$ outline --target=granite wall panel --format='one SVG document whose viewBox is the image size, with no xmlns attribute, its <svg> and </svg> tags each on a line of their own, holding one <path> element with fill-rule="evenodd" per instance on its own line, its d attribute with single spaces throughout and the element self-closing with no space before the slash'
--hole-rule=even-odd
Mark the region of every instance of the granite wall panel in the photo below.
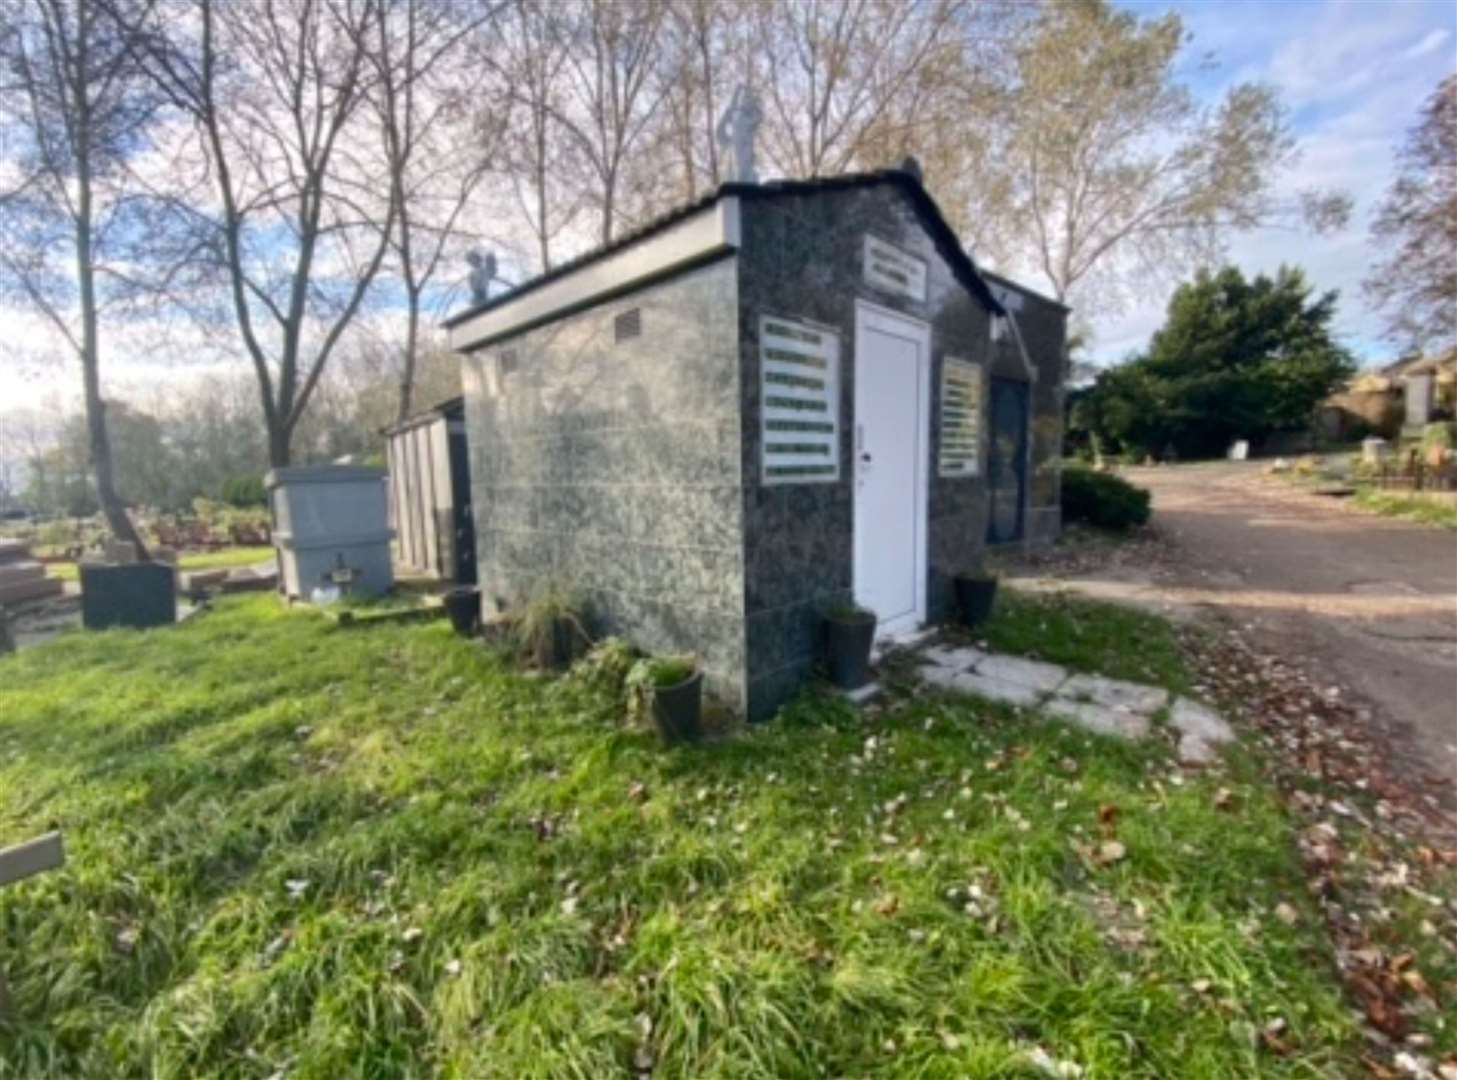
<svg viewBox="0 0 1457 1080">
<path fill-rule="evenodd" d="M 744 709 L 744 590 L 736 267 L 727 258 L 548 324 L 465 357 L 464 376 L 480 581 L 486 611 L 500 611 L 525 600 L 537 585 L 551 581 L 580 589 L 596 633 L 620 633 L 651 652 L 695 652 L 702 658 L 709 689 L 736 709 Z M 641 335 L 617 341 L 616 316 L 635 308 L 641 312 Z"/>
</svg>

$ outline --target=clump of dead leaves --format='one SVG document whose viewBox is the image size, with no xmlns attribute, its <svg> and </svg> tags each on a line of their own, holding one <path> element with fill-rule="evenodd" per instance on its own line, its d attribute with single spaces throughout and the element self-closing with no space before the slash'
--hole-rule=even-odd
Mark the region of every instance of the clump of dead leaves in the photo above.
<svg viewBox="0 0 1457 1080">
<path fill-rule="evenodd" d="M 1457 1055 L 1436 1060 L 1428 1051 L 1444 1016 L 1457 1015 L 1457 982 L 1434 986 L 1420 968 L 1419 955 L 1457 957 L 1457 822 L 1445 809 L 1451 778 L 1418 774 L 1391 758 L 1369 714 L 1337 686 L 1319 686 L 1289 663 L 1251 649 L 1236 629 L 1227 629 L 1213 636 L 1184 630 L 1185 652 L 1199 679 L 1195 694 L 1218 702 L 1265 753 L 1265 764 L 1299 826 L 1299 849 L 1309 889 L 1322 912 L 1332 941 L 1335 965 L 1357 1009 L 1368 1044 L 1361 1060 L 1375 1077 L 1457 1080 Z M 1415 935 L 1393 912 L 1394 905 L 1413 901 L 1424 912 Z"/>
</svg>

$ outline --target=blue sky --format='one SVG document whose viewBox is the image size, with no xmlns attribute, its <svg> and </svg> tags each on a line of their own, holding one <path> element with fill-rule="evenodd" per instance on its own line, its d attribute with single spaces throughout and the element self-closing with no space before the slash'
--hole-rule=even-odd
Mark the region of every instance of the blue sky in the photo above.
<svg viewBox="0 0 1457 1080">
<path fill-rule="evenodd" d="M 1233 238 L 1230 259 L 1248 271 L 1273 270 L 1283 261 L 1302 266 L 1318 288 L 1341 291 L 1337 327 L 1343 340 L 1364 363 L 1379 363 L 1393 355 L 1393 346 L 1381 338 L 1381 322 L 1364 301 L 1359 285 L 1377 251 L 1369 242 L 1368 219 L 1391 179 L 1394 155 L 1422 105 L 1441 79 L 1457 70 L 1457 0 L 1183 0 L 1177 3 L 1124 0 L 1122 6 L 1149 16 L 1178 11 L 1192 37 L 1181 76 L 1197 93 L 1214 101 L 1231 84 L 1254 79 L 1275 86 L 1286 105 L 1302 151 L 1298 164 L 1281 182 L 1283 192 L 1311 187 L 1344 189 L 1355 201 L 1351 224 L 1340 234 L 1322 237 L 1291 229 L 1265 229 Z M 1163 315 L 1166 290 L 1162 288 L 1122 314 L 1095 322 L 1092 356 L 1101 362 L 1114 361 L 1145 344 Z M 1212 53 L 1214 66 L 1203 63 Z"/>
</svg>

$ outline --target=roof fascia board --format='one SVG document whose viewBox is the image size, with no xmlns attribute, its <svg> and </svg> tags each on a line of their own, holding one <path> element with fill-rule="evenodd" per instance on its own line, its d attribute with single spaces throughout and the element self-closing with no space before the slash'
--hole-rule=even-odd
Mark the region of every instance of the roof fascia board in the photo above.
<svg viewBox="0 0 1457 1080">
<path fill-rule="evenodd" d="M 740 247 L 741 231 L 739 198 L 727 195 L 681 221 L 551 281 L 515 299 L 507 301 L 448 327 L 449 348 L 464 353 L 610 296 L 620 294 L 668 272 L 702 262 Z"/>
</svg>

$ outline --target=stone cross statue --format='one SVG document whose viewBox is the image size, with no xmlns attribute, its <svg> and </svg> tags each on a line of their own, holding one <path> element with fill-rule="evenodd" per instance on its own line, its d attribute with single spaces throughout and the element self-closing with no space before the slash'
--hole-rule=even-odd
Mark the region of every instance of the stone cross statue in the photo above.
<svg viewBox="0 0 1457 1080">
<path fill-rule="evenodd" d="M 730 156 L 731 162 L 728 179 L 735 182 L 756 183 L 758 179 L 754 164 L 754 147 L 756 131 L 762 119 L 762 113 L 754 95 L 746 85 L 740 84 L 735 90 L 732 100 L 720 119 L 717 129 L 717 144 Z"/>
<path fill-rule="evenodd" d="M 466 254 L 466 260 L 472 268 L 468 278 L 474 304 L 480 304 L 486 302 L 488 298 L 490 282 L 496 277 L 497 264 L 494 254 L 477 249 Z"/>
</svg>

